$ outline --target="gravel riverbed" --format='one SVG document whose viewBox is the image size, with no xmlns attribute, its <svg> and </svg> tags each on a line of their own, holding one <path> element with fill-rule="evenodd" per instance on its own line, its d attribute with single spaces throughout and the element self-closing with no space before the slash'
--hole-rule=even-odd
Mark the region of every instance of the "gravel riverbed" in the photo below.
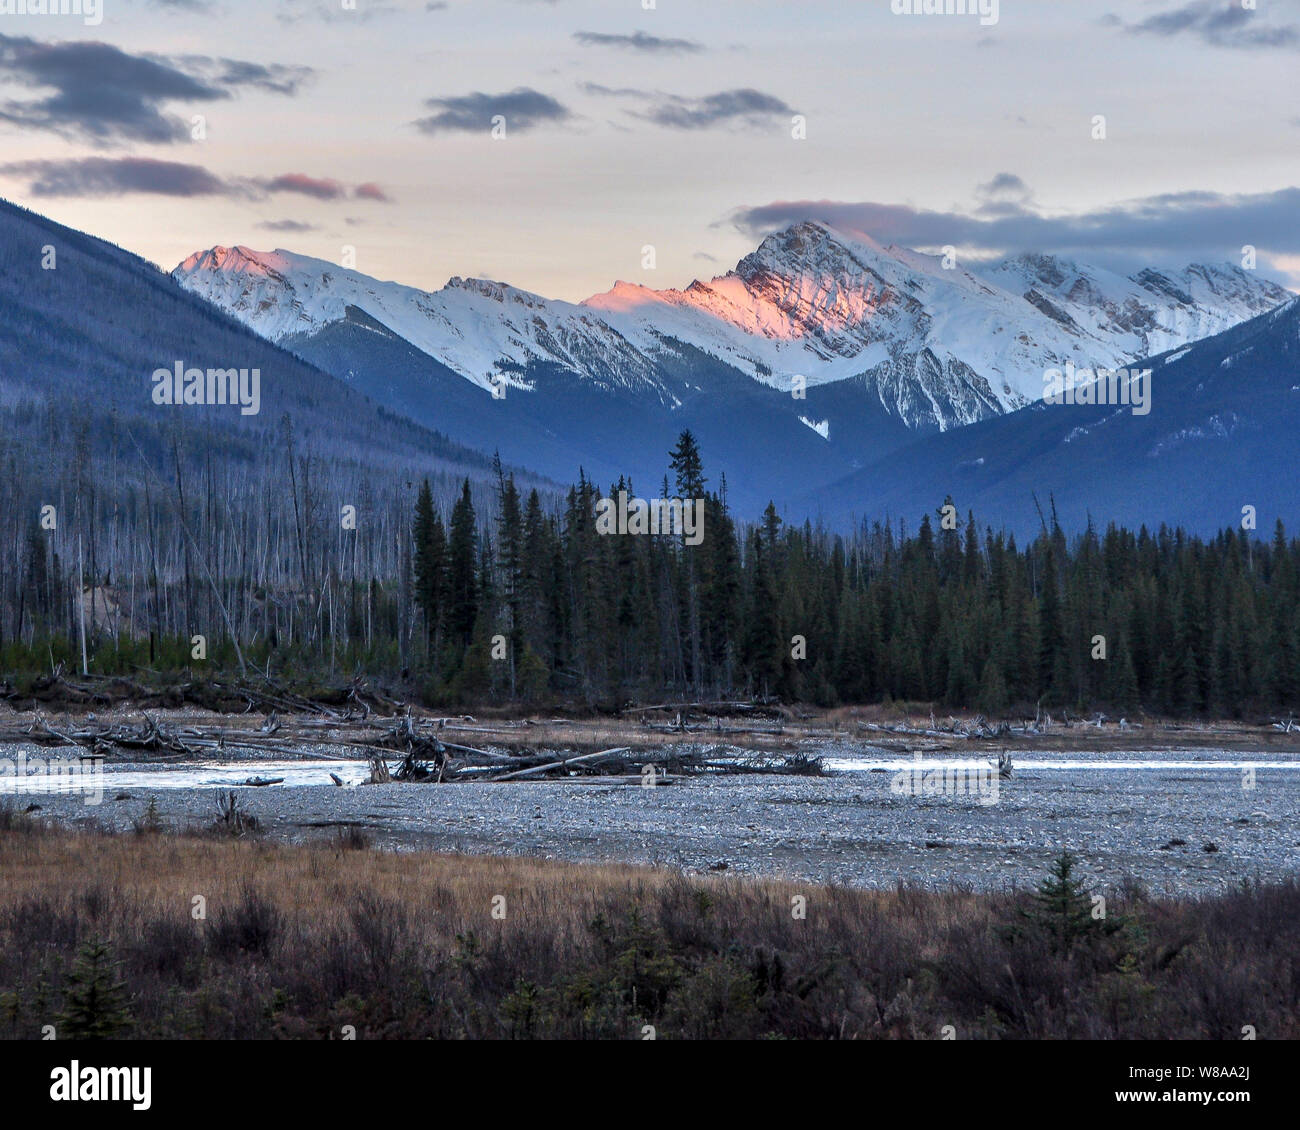
<svg viewBox="0 0 1300 1130">
<path fill-rule="evenodd" d="M 1112 889 L 1135 878 L 1154 894 L 1214 893 L 1248 880 L 1274 881 L 1300 873 L 1300 753 L 1164 749 L 1157 752 L 1026 753 L 1018 758 L 1012 779 L 997 782 L 997 797 L 900 795 L 898 772 L 912 761 L 848 745 L 812 750 L 834 768 L 827 777 L 732 776 L 683 779 L 667 786 L 571 781 L 427 785 L 362 785 L 365 763 L 315 760 L 307 750 L 300 761 L 106 765 L 101 805 L 87 805 L 80 796 L 49 794 L 8 798 L 18 808 L 39 803 L 40 815 L 69 823 L 94 822 L 127 831 L 153 798 L 164 821 L 183 828 L 211 823 L 217 792 L 251 775 L 287 777 L 284 785 L 239 788 L 241 802 L 272 839 L 296 841 L 337 834 L 338 827 L 360 825 L 376 847 L 537 856 L 577 861 L 643 863 L 869 887 L 891 887 L 901 881 L 937 888 L 957 884 L 986 889 L 1034 886 L 1062 848 L 1079 853 L 1094 889 Z M 982 758 L 927 758 L 925 766 L 986 764 Z M 1242 766 L 1254 766 L 1253 788 L 1246 787 Z M 328 773 L 338 772 L 346 786 L 334 787 Z M 28 756 L 48 756 L 49 750 L 28 749 Z"/>
</svg>

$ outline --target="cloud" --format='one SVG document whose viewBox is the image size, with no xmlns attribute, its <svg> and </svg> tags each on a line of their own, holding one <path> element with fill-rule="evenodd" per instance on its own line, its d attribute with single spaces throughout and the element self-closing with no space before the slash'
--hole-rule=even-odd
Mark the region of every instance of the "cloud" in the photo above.
<svg viewBox="0 0 1300 1130">
<path fill-rule="evenodd" d="M 273 193 L 284 192 L 303 195 L 322 200 L 334 200 L 344 198 L 347 194 L 347 188 L 340 182 L 331 178 L 315 178 L 299 173 L 287 173 L 276 177 L 255 182 L 269 192 Z"/>
<path fill-rule="evenodd" d="M 188 128 L 180 120 L 163 113 L 159 106 L 167 102 L 206 102 L 229 98 L 229 92 L 154 59 L 131 55 L 107 44 L 94 42 L 49 44 L 30 39 L 0 35 L 0 68 L 21 86 L 54 92 L 32 101 L 8 101 L 0 105 L 0 118 L 27 127 L 82 137 L 97 143 L 132 141 L 167 144 L 188 137 Z"/>
<path fill-rule="evenodd" d="M 245 195 L 245 190 L 197 165 L 135 157 L 115 158 L 90 157 L 64 160 L 34 160 L 0 165 L 0 174 L 28 179 L 28 194 L 41 197 L 104 197 L 135 193 L 146 193 L 178 197 L 224 196 Z"/>
<path fill-rule="evenodd" d="M 137 157 L 110 158 L 85 157 L 56 160 L 33 160 L 0 164 L 0 175 L 26 180 L 31 196 L 96 198 L 134 194 L 150 194 L 185 197 L 218 196 L 256 200 L 282 194 L 305 196 L 322 202 L 354 198 L 387 200 L 378 185 L 368 184 L 351 189 L 333 178 L 316 178 L 300 173 L 286 173 L 274 177 L 252 178 L 225 178 L 199 165 Z"/>
<path fill-rule="evenodd" d="M 1022 178 L 1015 174 L 1004 172 L 996 175 L 988 182 L 976 186 L 976 194 L 984 199 L 1005 198 L 1027 199 L 1031 194 L 1028 186 Z"/>
<path fill-rule="evenodd" d="M 787 104 L 778 98 L 750 88 L 743 88 L 718 93 L 695 99 L 674 98 L 651 109 L 642 116 L 658 125 L 685 130 L 705 129 L 722 124 L 758 125 L 775 114 L 787 115 L 793 112 Z"/>
<path fill-rule="evenodd" d="M 750 88 L 740 88 L 694 98 L 630 88 L 612 88 L 593 83 L 583 83 L 580 89 L 593 96 L 637 99 L 647 104 L 643 110 L 626 112 L 633 116 L 667 128 L 690 130 L 705 129 L 720 125 L 761 126 L 774 115 L 790 115 L 793 109 L 778 97 Z"/>
<path fill-rule="evenodd" d="M 584 82 L 578 85 L 580 90 L 592 95 L 602 97 L 621 97 L 643 99 L 648 99 L 654 97 L 653 92 L 638 88 L 625 87 L 613 88 L 591 82 Z"/>
<path fill-rule="evenodd" d="M 272 93 L 290 96 L 296 95 L 304 84 L 316 75 L 312 67 L 276 64 L 264 64 L 247 61 L 196 55 L 188 55 L 168 59 L 158 58 L 173 65 L 194 69 L 216 84 L 232 87 L 246 86 Z"/>
<path fill-rule="evenodd" d="M 332 201 L 348 198 L 387 203 L 392 200 L 380 185 L 374 182 L 367 182 L 351 188 L 335 178 L 317 178 L 301 173 L 286 173 L 275 177 L 253 180 L 253 184 L 269 193 L 290 193 L 325 201 Z"/>
<path fill-rule="evenodd" d="M 1104 253 L 1115 261 L 1147 261 L 1207 253 L 1234 256 L 1248 243 L 1270 256 L 1300 253 L 1300 227 L 1294 220 L 1300 205 L 1300 187 L 1291 187 L 1252 195 L 1192 191 L 1150 196 L 1080 213 L 1053 216 L 1026 205 L 1006 215 L 933 211 L 877 202 L 785 201 L 739 209 L 725 220 L 750 237 L 765 235 L 801 220 L 817 220 L 850 233 L 863 233 L 881 242 L 932 250 L 949 244 L 977 253 L 1002 254 L 1026 251 Z"/>
<path fill-rule="evenodd" d="M 167 103 L 205 103 L 229 99 L 239 87 L 252 87 L 292 95 L 312 73 L 310 68 L 273 66 L 200 56 L 176 61 L 163 56 L 132 55 L 104 42 L 48 42 L 0 34 L 0 72 L 17 85 L 42 93 L 33 99 L 0 102 L 0 119 L 27 128 L 48 131 L 101 146 L 131 142 L 165 144 L 190 140 L 189 124 L 162 109 Z"/>
<path fill-rule="evenodd" d="M 976 197 L 980 202 L 977 210 L 981 215 L 994 216 L 1006 216 L 1024 214 L 1033 208 L 1033 195 L 1027 184 L 1017 175 L 1003 172 L 996 175 L 991 181 L 977 186 L 975 190 Z"/>
<path fill-rule="evenodd" d="M 256 225 L 263 230 L 285 233 L 303 233 L 318 230 L 317 225 L 301 221 L 289 219 L 275 221 L 264 221 Z"/>
<path fill-rule="evenodd" d="M 1293 24 L 1266 26 L 1257 12 L 1246 8 L 1237 3 L 1226 3 L 1222 0 L 1193 0 L 1180 6 L 1150 16 L 1134 24 L 1127 24 L 1117 16 L 1108 16 L 1105 22 L 1137 34 L 1147 34 L 1170 38 L 1187 35 L 1197 37 L 1211 46 L 1234 49 L 1264 49 L 1300 46 L 1300 28 Z"/>
<path fill-rule="evenodd" d="M 697 53 L 705 49 L 701 44 L 686 39 L 657 37 L 641 31 L 630 34 L 608 34 L 580 31 L 574 33 L 573 38 L 578 42 L 586 46 L 606 46 L 657 54 L 676 53 Z"/>
<path fill-rule="evenodd" d="M 544 124 L 567 121 L 571 116 L 570 111 L 552 97 L 527 87 L 520 87 L 506 93 L 498 94 L 475 92 L 463 96 L 426 99 L 426 105 L 439 113 L 418 120 L 414 123 L 423 133 L 490 131 L 493 117 L 504 116 L 508 131 L 523 132 Z"/>
</svg>

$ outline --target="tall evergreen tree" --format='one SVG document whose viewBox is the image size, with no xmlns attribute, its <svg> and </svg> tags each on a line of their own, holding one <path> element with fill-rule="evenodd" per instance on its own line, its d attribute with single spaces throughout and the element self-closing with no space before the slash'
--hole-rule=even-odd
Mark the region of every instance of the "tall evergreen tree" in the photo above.
<svg viewBox="0 0 1300 1130">
<path fill-rule="evenodd" d="M 448 628 L 453 642 L 459 651 L 469 646 L 478 615 L 479 593 L 476 562 L 477 554 L 477 527 L 469 480 L 463 482 L 461 495 L 452 510 L 448 543 Z"/>
<path fill-rule="evenodd" d="M 445 560 L 446 552 L 445 535 L 440 517 L 434 507 L 429 481 L 424 479 L 417 499 L 413 531 L 414 553 L 414 600 L 424 617 L 427 647 L 430 655 L 436 655 L 437 636 L 441 623 L 445 582 Z"/>
</svg>

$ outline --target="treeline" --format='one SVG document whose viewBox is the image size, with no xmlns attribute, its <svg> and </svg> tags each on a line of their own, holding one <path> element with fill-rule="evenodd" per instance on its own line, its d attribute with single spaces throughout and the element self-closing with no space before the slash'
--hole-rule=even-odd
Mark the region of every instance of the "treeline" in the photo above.
<svg viewBox="0 0 1300 1130">
<path fill-rule="evenodd" d="M 752 694 L 833 705 L 887 700 L 928 701 L 993 712 L 1042 706 L 1232 716 L 1248 710 L 1288 711 L 1300 704 L 1300 543 L 1287 541 L 1280 524 L 1270 545 L 1241 530 L 1206 541 L 1176 531 L 1089 530 L 1070 540 L 1051 517 L 1036 540 L 1022 550 L 1011 536 L 979 529 L 973 515 L 959 523 L 950 499 L 911 536 L 878 522 L 845 539 L 806 524 L 788 527 L 770 505 L 761 523 L 740 529 L 727 510 L 725 483 L 709 492 L 695 444 L 687 432 L 671 455 L 676 498 L 705 498 L 704 541 L 692 547 L 677 535 L 601 535 L 593 518 L 599 489 L 584 478 L 569 492 L 563 513 L 546 514 L 534 493 L 523 503 L 510 478 L 502 475 L 494 530 L 481 530 L 467 495 L 454 505 L 446 522 L 423 494 L 413 527 L 416 602 L 423 626 L 430 694 L 534 701 L 562 694 L 597 701 L 668 695 Z"/>
<path fill-rule="evenodd" d="M 598 500 L 637 493 L 628 481 L 602 489 L 582 475 L 560 502 L 521 488 L 498 463 L 491 492 L 465 481 L 453 496 L 424 481 L 407 490 L 376 489 L 351 530 L 305 533 L 303 511 L 314 505 L 334 522 L 335 492 L 301 478 L 302 462 L 282 455 L 286 490 L 275 495 L 274 552 L 254 547 L 235 521 L 212 519 L 220 534 L 209 545 L 201 506 L 192 498 L 171 497 L 167 529 L 137 527 L 110 569 L 83 556 L 81 606 L 65 548 L 57 562 L 37 528 L 9 551 L 16 573 L 2 584 L 8 633 L 0 645 L 5 670 L 44 670 L 60 659 L 77 666 L 81 610 L 91 608 L 88 650 L 91 671 L 245 666 L 319 678 L 360 674 L 396 679 L 427 703 L 611 706 L 673 696 L 770 695 L 827 706 L 888 701 L 929 702 L 993 713 L 1043 707 L 1188 715 L 1283 714 L 1300 708 L 1300 544 L 1278 527 L 1270 542 L 1239 529 L 1204 540 L 1177 530 L 1089 529 L 1069 538 L 1049 512 L 1032 544 L 985 528 L 947 501 L 914 532 L 878 521 L 844 537 L 807 524 L 787 525 L 772 505 L 758 524 L 740 524 L 729 511 L 725 479 L 711 484 L 689 431 L 669 455 L 670 472 L 653 494 L 704 502 L 703 539 L 693 546 L 679 533 L 603 533 L 597 523 Z M 257 501 L 246 497 L 239 512 L 266 537 Z M 95 593 L 114 602 L 115 621 L 86 603 Z M 202 630 L 209 646 L 202 662 L 192 658 L 191 638 Z"/>
</svg>

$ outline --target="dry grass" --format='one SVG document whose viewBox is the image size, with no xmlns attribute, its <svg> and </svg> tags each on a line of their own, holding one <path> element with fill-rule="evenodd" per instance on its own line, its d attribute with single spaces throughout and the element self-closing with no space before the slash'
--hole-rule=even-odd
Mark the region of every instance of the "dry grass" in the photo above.
<svg viewBox="0 0 1300 1130">
<path fill-rule="evenodd" d="M 1300 916 L 1300 888 L 1293 884 L 1186 902 L 1149 901 L 1136 892 L 1111 904 L 1125 927 L 1066 954 L 1054 952 L 1026 915 L 1023 896 L 904 890 L 881 892 L 727 878 L 689 879 L 673 871 L 474 856 L 387 853 L 345 843 L 289 846 L 244 839 L 69 833 L 10 813 L 0 824 L 0 1035 L 31 1038 L 64 1011 L 75 955 L 91 939 L 107 940 L 125 985 L 121 1005 L 133 1023 L 120 1034 L 156 1037 L 335 1038 L 350 1024 L 361 1038 L 640 1038 L 646 1024 L 661 1038 L 935 1038 L 947 1023 L 970 1037 L 1239 1037 L 1241 1025 L 1254 1024 L 1262 1038 L 1300 1035 L 1295 923 Z M 791 913 L 795 897 L 806 898 L 806 918 Z M 193 917 L 196 896 L 205 903 L 206 917 Z"/>
</svg>

